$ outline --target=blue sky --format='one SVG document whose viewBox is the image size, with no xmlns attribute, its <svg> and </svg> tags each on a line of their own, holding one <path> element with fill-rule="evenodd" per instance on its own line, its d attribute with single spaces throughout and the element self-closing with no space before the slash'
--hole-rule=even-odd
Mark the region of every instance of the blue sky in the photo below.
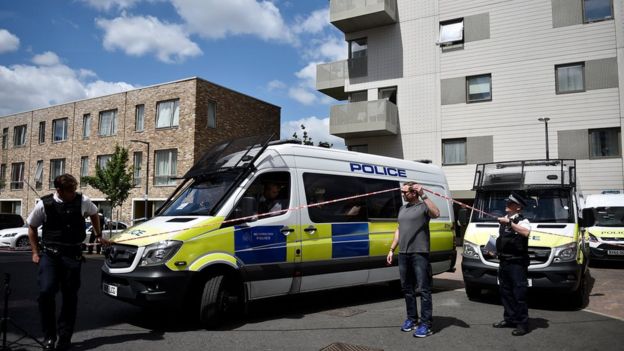
<svg viewBox="0 0 624 351">
<path fill-rule="evenodd" d="M 282 137 L 289 137 L 303 122 L 315 141 L 329 141 L 340 147 L 344 145 L 342 140 L 328 134 L 329 105 L 336 102 L 314 90 L 317 63 L 335 61 L 346 58 L 347 50 L 343 34 L 329 23 L 328 0 L 29 0 L 9 1 L 0 1 L 0 116 L 62 103 L 195 76 L 202 78 L 282 107 Z"/>
</svg>

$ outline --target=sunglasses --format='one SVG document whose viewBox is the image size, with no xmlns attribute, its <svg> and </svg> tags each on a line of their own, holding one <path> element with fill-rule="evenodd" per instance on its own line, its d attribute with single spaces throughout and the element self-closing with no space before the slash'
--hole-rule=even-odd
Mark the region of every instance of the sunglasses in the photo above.
<svg viewBox="0 0 624 351">
<path fill-rule="evenodd" d="M 410 190 L 408 191 L 400 191 L 404 194 L 413 193 L 416 191 Z"/>
</svg>

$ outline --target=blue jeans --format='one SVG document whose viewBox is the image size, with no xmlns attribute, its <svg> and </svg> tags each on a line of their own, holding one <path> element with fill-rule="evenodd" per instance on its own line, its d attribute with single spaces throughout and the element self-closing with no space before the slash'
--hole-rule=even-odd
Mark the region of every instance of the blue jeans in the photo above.
<svg viewBox="0 0 624 351">
<path fill-rule="evenodd" d="M 431 284 L 432 271 L 428 253 L 406 253 L 408 254 L 399 253 L 398 260 L 399 269 L 402 288 L 405 298 L 407 318 L 417 323 L 418 319 L 418 310 L 416 298 L 420 294 L 421 306 L 420 323 L 424 324 L 431 328 L 432 322 L 432 307 Z"/>
</svg>

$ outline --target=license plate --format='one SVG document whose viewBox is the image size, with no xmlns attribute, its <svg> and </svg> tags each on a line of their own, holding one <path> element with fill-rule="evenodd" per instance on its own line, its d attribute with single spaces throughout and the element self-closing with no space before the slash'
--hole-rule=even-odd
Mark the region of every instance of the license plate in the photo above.
<svg viewBox="0 0 624 351">
<path fill-rule="evenodd" d="M 613 255 L 624 256 L 624 250 L 607 250 L 607 254 L 609 255 Z"/>
<path fill-rule="evenodd" d="M 527 279 L 527 285 L 528 287 L 532 287 L 532 279 Z M 497 285 L 500 285 L 500 282 L 497 277 Z"/>
<path fill-rule="evenodd" d="M 115 296 L 117 296 L 117 286 L 111 285 L 104 283 L 103 284 L 103 292 L 110 295 Z"/>
</svg>

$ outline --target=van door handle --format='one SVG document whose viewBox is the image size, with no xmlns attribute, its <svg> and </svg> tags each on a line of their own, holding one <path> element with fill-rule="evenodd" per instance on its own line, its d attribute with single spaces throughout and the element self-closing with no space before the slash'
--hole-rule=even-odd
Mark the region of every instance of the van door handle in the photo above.
<svg viewBox="0 0 624 351">
<path fill-rule="evenodd" d="M 287 236 L 296 230 L 292 228 L 287 227 L 289 226 L 285 226 L 281 228 L 280 231 L 283 235 Z"/>
<path fill-rule="evenodd" d="M 311 225 L 304 229 L 305 232 L 309 234 L 315 234 L 315 233 L 317 229 L 317 228 Z"/>
</svg>

